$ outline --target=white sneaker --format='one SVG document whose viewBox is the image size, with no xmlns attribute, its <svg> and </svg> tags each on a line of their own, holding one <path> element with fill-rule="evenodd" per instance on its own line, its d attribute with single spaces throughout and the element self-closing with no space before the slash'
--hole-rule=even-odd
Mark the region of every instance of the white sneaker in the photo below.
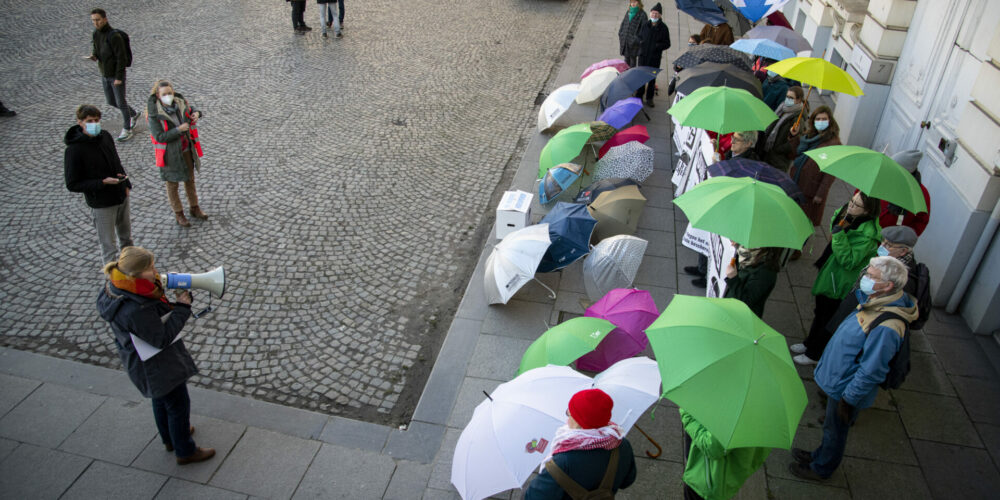
<svg viewBox="0 0 1000 500">
<path fill-rule="evenodd" d="M 793 357 L 793 361 L 797 364 L 804 366 L 816 365 L 818 361 L 814 361 L 805 354 L 800 354 Z"/>
<path fill-rule="evenodd" d="M 117 141 L 122 142 L 126 141 L 132 138 L 133 136 L 133 131 L 130 129 L 122 129 L 121 134 L 117 137 Z"/>
<path fill-rule="evenodd" d="M 790 346 L 790 351 L 795 354 L 804 354 L 807 350 L 806 346 L 802 343 L 798 343 Z"/>
</svg>

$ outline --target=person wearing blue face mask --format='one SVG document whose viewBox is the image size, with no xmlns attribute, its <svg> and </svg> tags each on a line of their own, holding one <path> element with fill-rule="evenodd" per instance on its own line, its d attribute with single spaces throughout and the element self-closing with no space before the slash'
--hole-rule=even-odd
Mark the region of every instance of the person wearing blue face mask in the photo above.
<svg viewBox="0 0 1000 500">
<path fill-rule="evenodd" d="M 770 123 L 763 133 L 763 139 L 757 143 L 757 153 L 760 158 L 772 166 L 784 172 L 788 171 L 790 160 L 788 156 L 794 152 L 789 139 L 789 133 L 800 113 L 809 116 L 808 104 L 803 99 L 805 94 L 802 88 L 798 86 L 792 86 L 787 89 L 784 100 L 777 108 L 778 119 Z"/>
<path fill-rule="evenodd" d="M 640 39 L 639 46 L 638 65 L 659 68 L 661 63 L 662 53 L 670 47 L 670 35 L 668 29 L 661 19 L 662 9 L 661 4 L 657 3 L 651 10 L 649 16 L 649 21 L 642 25 L 639 37 Z M 656 82 L 655 78 L 645 85 L 644 99 L 650 108 L 655 106 L 653 99 L 656 87 Z M 642 98 L 643 91 L 641 86 L 637 96 Z"/>
<path fill-rule="evenodd" d="M 793 125 L 789 133 L 789 138 L 794 154 L 789 156 L 794 158 L 789 174 L 796 182 L 807 200 L 802 208 L 815 227 L 821 225 L 827 196 L 834 181 L 833 177 L 821 171 L 815 161 L 804 154 L 808 151 L 827 146 L 840 145 L 839 134 L 839 127 L 834 119 L 832 110 L 826 106 L 820 106 L 809 116 L 804 133 L 800 135 L 800 124 Z"/>
<path fill-rule="evenodd" d="M 64 174 L 66 187 L 70 192 L 83 193 L 85 200 L 91 211 L 91 219 L 97 232 L 101 251 L 101 263 L 117 260 L 119 249 L 133 245 L 130 219 L 129 196 L 132 185 L 122 165 L 112 136 L 101 127 L 101 111 L 94 105 L 80 105 L 76 111 L 77 124 L 71 127 L 65 135 Z M 118 245 L 114 242 L 117 234 Z"/>
</svg>

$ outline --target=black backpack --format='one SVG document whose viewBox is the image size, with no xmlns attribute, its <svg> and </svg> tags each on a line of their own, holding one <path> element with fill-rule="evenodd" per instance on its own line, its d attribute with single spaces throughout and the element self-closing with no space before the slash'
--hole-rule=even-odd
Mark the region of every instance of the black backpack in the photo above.
<svg viewBox="0 0 1000 500">
<path fill-rule="evenodd" d="M 879 315 L 870 325 L 868 329 L 869 333 L 882 323 L 888 320 L 897 319 L 901 321 L 904 325 L 903 340 L 897 352 L 889 362 L 889 370 L 884 381 L 879 386 L 884 389 L 897 389 L 901 386 L 909 372 L 911 367 L 910 356 L 910 327 L 906 320 L 896 313 L 890 312 L 886 312 Z M 860 360 L 864 349 L 861 350 L 856 357 L 856 361 Z"/>
<path fill-rule="evenodd" d="M 912 329 L 917 330 L 922 329 L 929 317 L 932 306 L 930 294 L 929 279 L 929 270 L 925 264 L 918 263 L 915 270 L 915 275 L 910 274 L 909 279 L 917 281 L 914 295 L 917 304 L 919 316 L 908 326 Z"/>
<path fill-rule="evenodd" d="M 126 54 L 126 67 L 132 67 L 133 56 L 130 44 L 130 39 L 127 33 L 118 29 L 111 29 L 107 36 L 105 38 L 106 41 L 112 49 L 113 53 L 113 46 L 111 43 L 111 37 L 116 33 L 120 35 L 124 43 Z"/>
</svg>

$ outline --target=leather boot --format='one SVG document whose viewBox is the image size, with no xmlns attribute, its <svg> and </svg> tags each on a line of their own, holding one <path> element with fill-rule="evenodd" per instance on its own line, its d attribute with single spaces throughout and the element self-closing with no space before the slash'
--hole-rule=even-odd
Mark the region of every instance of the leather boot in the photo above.
<svg viewBox="0 0 1000 500">
<path fill-rule="evenodd" d="M 187 457 L 180 457 L 176 458 L 176 463 L 179 465 L 185 465 L 204 461 L 213 457 L 216 453 L 213 448 L 204 448 L 198 447 L 194 453 Z"/>
<path fill-rule="evenodd" d="M 201 210 L 199 206 L 194 206 L 190 208 L 190 214 L 191 216 L 201 220 L 207 220 L 208 216 Z"/>
<path fill-rule="evenodd" d="M 177 224 L 183 227 L 190 227 L 191 225 L 187 219 L 182 211 L 175 212 L 175 216 Z"/>
</svg>

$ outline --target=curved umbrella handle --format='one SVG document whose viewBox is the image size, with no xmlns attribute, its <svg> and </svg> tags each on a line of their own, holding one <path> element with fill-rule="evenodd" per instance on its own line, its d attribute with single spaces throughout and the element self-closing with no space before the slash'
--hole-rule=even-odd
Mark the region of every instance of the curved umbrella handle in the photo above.
<svg viewBox="0 0 1000 500">
<path fill-rule="evenodd" d="M 662 447 L 645 432 L 636 424 L 632 427 L 640 432 L 643 436 L 647 438 L 658 451 L 654 454 L 647 450 L 646 455 L 651 458 L 655 458 L 659 457 L 662 453 Z"/>
<path fill-rule="evenodd" d="M 556 298 L 556 294 L 552 289 L 536 278 L 533 277 L 532 279 L 543 287 L 549 292 L 551 300 Z"/>
</svg>

